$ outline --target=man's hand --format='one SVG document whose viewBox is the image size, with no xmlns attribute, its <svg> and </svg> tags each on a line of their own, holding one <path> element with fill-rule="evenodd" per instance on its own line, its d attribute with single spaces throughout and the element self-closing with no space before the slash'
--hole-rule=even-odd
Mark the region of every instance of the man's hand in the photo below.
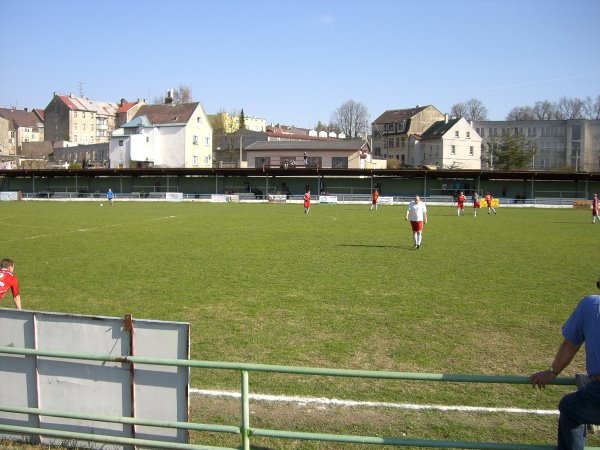
<svg viewBox="0 0 600 450">
<path fill-rule="evenodd" d="M 551 383 L 558 375 L 550 370 L 545 371 L 538 372 L 529 376 L 530 381 L 534 387 L 545 388 L 547 384 Z"/>
</svg>

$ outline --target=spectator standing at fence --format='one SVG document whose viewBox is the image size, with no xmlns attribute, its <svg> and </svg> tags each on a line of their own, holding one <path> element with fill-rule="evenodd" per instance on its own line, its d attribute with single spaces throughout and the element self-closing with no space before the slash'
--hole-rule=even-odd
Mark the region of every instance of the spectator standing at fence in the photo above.
<svg viewBox="0 0 600 450">
<path fill-rule="evenodd" d="M 559 403 L 558 450 L 583 450 L 585 441 L 586 424 L 600 424 L 600 295 L 590 295 L 581 300 L 562 328 L 563 341 L 558 350 L 552 364 L 548 370 L 532 374 L 529 379 L 535 387 L 543 388 L 557 377 L 559 373 L 567 367 L 583 344 L 585 344 L 586 362 L 586 369 L 590 382 L 573 393 L 565 395 Z M 596 281 L 596 285 L 600 290 L 600 281 Z"/>
<path fill-rule="evenodd" d="M 304 213 L 307 214 L 309 213 L 310 207 L 311 196 L 310 195 L 310 189 L 309 191 L 308 189 L 304 195 Z"/>
<path fill-rule="evenodd" d="M 473 191 L 472 198 L 473 205 L 474 211 L 474 217 L 477 217 L 477 211 L 480 207 L 480 198 L 478 193 L 476 192 L 478 191 Z"/>
<path fill-rule="evenodd" d="M 111 207 L 113 203 L 113 199 L 114 195 L 110 187 L 107 193 L 107 199 L 110 206 L 111 204 Z"/>
<path fill-rule="evenodd" d="M 598 195 L 596 192 L 592 200 L 592 224 L 596 222 L 597 217 L 600 222 L 599 213 L 599 204 Z"/>
<path fill-rule="evenodd" d="M 371 211 L 374 207 L 376 211 L 378 207 L 378 204 L 379 192 L 376 188 L 372 195 L 372 198 Z"/>
<path fill-rule="evenodd" d="M 408 204 L 405 220 L 410 220 L 413 233 L 414 247 L 415 249 L 419 249 L 422 241 L 422 233 L 424 225 L 427 223 L 427 211 L 426 204 L 420 200 L 420 196 L 415 195 L 415 199 Z"/>
<path fill-rule="evenodd" d="M 3 259 L 0 263 L 0 300 L 10 288 L 13 296 L 13 301 L 17 309 L 21 309 L 21 304 L 18 279 L 14 274 L 14 262 L 10 259 Z"/>
<path fill-rule="evenodd" d="M 487 204 L 488 213 L 489 215 L 492 211 L 495 215 L 496 213 L 496 211 L 492 205 L 493 197 L 488 191 L 485 196 L 485 200 Z"/>
<path fill-rule="evenodd" d="M 306 152 L 304 152 L 303 156 L 304 164 L 305 168 L 308 164 L 308 156 Z"/>
<path fill-rule="evenodd" d="M 466 197 L 465 197 L 463 192 L 461 191 L 457 197 L 457 215 L 462 216 L 460 215 L 464 216 L 464 202 L 466 201 Z"/>
</svg>

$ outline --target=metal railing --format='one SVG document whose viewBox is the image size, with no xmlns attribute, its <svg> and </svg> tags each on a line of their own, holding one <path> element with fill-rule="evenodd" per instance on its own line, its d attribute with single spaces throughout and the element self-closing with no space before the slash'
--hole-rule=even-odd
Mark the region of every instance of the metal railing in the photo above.
<svg viewBox="0 0 600 450">
<path fill-rule="evenodd" d="M 128 417 L 120 417 L 75 413 L 37 408 L 20 407 L 8 405 L 0 405 L 0 411 L 16 413 L 118 423 L 236 434 L 241 435 L 241 449 L 250 450 L 250 437 L 255 436 L 282 439 L 311 440 L 327 442 L 356 443 L 441 448 L 455 448 L 507 450 L 555 450 L 555 445 L 517 444 L 461 441 L 414 439 L 386 437 L 328 434 L 254 428 L 250 425 L 249 389 L 249 373 L 254 372 L 265 372 L 289 374 L 376 379 L 480 383 L 530 384 L 528 378 L 523 376 L 500 376 L 393 372 L 321 368 L 190 360 L 153 358 L 146 357 L 98 355 L 11 347 L 0 347 L 0 354 L 39 356 L 53 358 L 113 362 L 125 364 L 141 364 L 209 369 L 233 370 L 241 373 L 240 389 L 241 393 L 241 423 L 239 427 L 183 422 L 160 421 Z M 0 431 L 29 435 L 47 436 L 96 442 L 123 444 L 170 449 L 198 449 L 221 448 L 190 444 L 72 432 L 61 430 L 0 424 Z M 559 385 L 576 385 L 575 378 L 556 378 L 552 384 Z M 586 447 L 590 449 L 600 450 L 600 448 Z"/>
</svg>

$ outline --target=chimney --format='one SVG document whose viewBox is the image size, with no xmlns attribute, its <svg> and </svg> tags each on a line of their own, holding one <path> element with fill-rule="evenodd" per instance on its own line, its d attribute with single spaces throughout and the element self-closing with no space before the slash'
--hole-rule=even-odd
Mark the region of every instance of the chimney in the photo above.
<svg viewBox="0 0 600 450">
<path fill-rule="evenodd" d="M 171 104 L 173 103 L 172 90 L 173 89 L 168 89 L 167 91 L 167 95 L 165 99 L 165 104 Z"/>
<path fill-rule="evenodd" d="M 24 108 L 24 112 L 28 112 L 28 108 Z"/>
<path fill-rule="evenodd" d="M 447 124 L 449 119 L 449 115 L 448 114 L 444 114 L 444 120 L 445 124 Z"/>
</svg>

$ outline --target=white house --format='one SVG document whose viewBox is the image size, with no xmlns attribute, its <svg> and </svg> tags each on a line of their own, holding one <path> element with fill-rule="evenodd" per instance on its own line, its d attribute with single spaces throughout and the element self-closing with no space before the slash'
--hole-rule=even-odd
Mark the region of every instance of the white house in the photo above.
<svg viewBox="0 0 600 450">
<path fill-rule="evenodd" d="M 195 103 L 177 104 L 145 105 L 140 108 L 133 119 L 114 132 L 110 142 L 110 168 L 148 167 L 193 168 L 203 168 L 212 167 L 212 129 L 201 103 Z"/>
<path fill-rule="evenodd" d="M 426 165 L 441 168 L 472 169 L 481 169 L 481 145 L 482 139 L 468 121 L 463 118 L 449 120 L 447 114 L 444 120 L 435 122 L 421 134 L 416 134 L 410 137 L 414 140 L 414 145 L 411 145 L 408 160 L 409 164 L 416 166 Z"/>
</svg>

